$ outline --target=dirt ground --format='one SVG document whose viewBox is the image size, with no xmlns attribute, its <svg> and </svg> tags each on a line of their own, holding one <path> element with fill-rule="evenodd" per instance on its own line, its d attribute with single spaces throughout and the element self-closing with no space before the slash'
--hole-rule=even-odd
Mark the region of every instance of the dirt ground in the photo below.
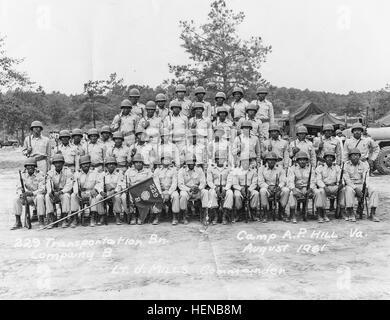
<svg viewBox="0 0 390 320">
<path fill-rule="evenodd" d="M 355 223 L 336 221 L 320 225 L 316 221 L 300 222 L 296 225 L 282 222 L 257 223 L 209 226 L 205 233 L 198 221 L 192 221 L 188 226 L 180 225 L 174 227 L 167 221 L 157 226 L 150 225 L 136 226 L 111 224 L 107 226 L 58 229 L 39 231 L 35 222 L 32 230 L 25 229 L 10 231 L 13 220 L 12 204 L 18 177 L 15 162 L 20 164 L 23 159 L 18 151 L 11 149 L 0 150 L 0 299 L 390 299 L 390 224 L 388 214 L 390 202 L 389 176 L 379 176 L 372 178 L 372 183 L 380 193 L 379 224 L 366 220 Z"/>
</svg>

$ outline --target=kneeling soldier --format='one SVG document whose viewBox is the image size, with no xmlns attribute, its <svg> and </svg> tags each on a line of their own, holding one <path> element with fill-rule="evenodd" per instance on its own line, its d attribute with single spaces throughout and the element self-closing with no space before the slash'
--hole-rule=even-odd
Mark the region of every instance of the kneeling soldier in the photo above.
<svg viewBox="0 0 390 320">
<path fill-rule="evenodd" d="M 172 213 L 173 217 L 172 221 L 172 225 L 176 225 L 178 222 L 178 215 L 180 211 L 179 198 L 179 194 L 177 191 L 177 169 L 173 166 L 172 162 L 172 158 L 170 154 L 163 154 L 161 158 L 162 167 L 158 168 L 154 171 L 154 181 L 157 188 L 161 194 L 164 202 L 166 204 L 170 202 L 172 205 Z M 157 225 L 159 222 L 159 216 L 162 210 L 156 210 L 154 219 L 152 224 Z"/>
<path fill-rule="evenodd" d="M 14 211 L 16 220 L 15 225 L 10 229 L 13 230 L 22 228 L 21 215 L 23 210 L 22 206 L 29 206 L 34 205 L 37 210 L 39 225 L 44 226 L 44 216 L 45 212 L 44 197 L 45 190 L 44 179 L 43 175 L 37 169 L 37 164 L 35 158 L 28 158 L 24 164 L 25 169 L 22 173 L 22 178 L 25 190 L 25 193 L 22 193 L 22 189 L 21 185 L 17 190 L 18 196 L 14 201 Z"/>
<path fill-rule="evenodd" d="M 46 211 L 47 215 L 48 223 L 52 223 L 57 219 L 57 215 L 58 211 L 61 211 L 61 218 L 66 217 L 71 210 L 71 195 L 73 183 L 73 175 L 70 168 L 64 167 L 64 157 L 60 154 L 55 154 L 53 158 L 52 162 L 54 166 L 47 174 L 47 184 L 46 188 L 47 192 L 46 197 Z M 62 227 L 68 227 L 65 219 L 62 223 Z M 52 228 L 53 226 L 47 227 Z"/>
<path fill-rule="evenodd" d="M 306 198 L 308 199 L 314 197 L 315 179 L 312 167 L 308 165 L 309 160 L 309 156 L 306 152 L 300 151 L 296 153 L 295 158 L 298 164 L 290 168 L 288 176 L 288 186 L 291 192 L 290 195 L 290 217 L 293 223 L 297 223 L 296 216 L 296 209 L 298 201 L 302 201 Z M 306 221 L 306 215 L 307 203 L 303 202 L 303 220 Z M 309 185 L 309 188 L 306 187 Z"/>
<path fill-rule="evenodd" d="M 226 189 L 227 180 L 230 170 L 227 164 L 227 155 L 224 153 L 217 153 L 215 156 L 216 166 L 215 164 L 209 165 L 207 172 L 207 183 L 210 188 L 208 192 L 208 196 L 210 205 L 210 209 L 212 212 L 212 224 L 217 224 L 218 218 L 218 212 L 222 210 L 222 216 L 223 224 L 226 224 L 228 215 L 225 210 L 231 210 L 233 203 L 233 196 L 232 192 L 229 193 L 229 197 L 227 197 L 227 187 Z"/>
<path fill-rule="evenodd" d="M 323 153 L 323 157 L 325 164 L 317 167 L 316 172 L 316 182 L 319 189 L 315 189 L 316 197 L 316 207 L 318 215 L 318 223 L 326 222 L 330 221 L 326 213 L 325 209 L 327 197 L 332 196 L 339 196 L 340 211 L 344 216 L 345 208 L 345 196 L 343 184 L 339 184 L 340 179 L 341 169 L 338 165 L 334 163 L 336 159 L 336 154 L 332 151 L 326 151 Z"/>
<path fill-rule="evenodd" d="M 276 162 L 278 161 L 278 155 L 274 152 L 270 152 L 266 154 L 265 159 L 267 165 L 259 168 L 258 179 L 258 184 L 260 188 L 260 200 L 263 211 L 263 222 L 267 222 L 267 212 L 270 208 L 269 203 L 269 198 L 275 198 L 278 203 L 279 201 L 279 220 L 282 220 L 282 216 L 285 211 L 285 208 L 287 204 L 290 192 L 286 185 L 287 181 L 285 172 L 281 166 L 276 166 Z M 275 206 L 275 211 L 277 204 L 273 200 L 273 206 Z"/>
<path fill-rule="evenodd" d="M 80 159 L 80 164 L 81 170 L 75 173 L 74 181 L 73 193 L 71 199 L 71 207 L 73 212 L 78 211 L 84 204 L 93 206 L 90 211 L 90 226 L 93 227 L 95 226 L 97 218 L 98 211 L 100 215 L 104 214 L 103 208 L 101 204 L 95 205 L 98 201 L 102 200 L 102 196 L 98 194 L 102 190 L 99 184 L 100 180 L 100 174 L 97 169 L 91 169 L 91 160 L 90 156 L 82 156 Z M 73 219 L 75 218 L 73 215 L 72 228 L 78 223 Z M 82 212 L 80 217 L 84 217 L 86 212 Z M 81 219 L 81 224 L 83 223 L 83 219 Z"/>
<path fill-rule="evenodd" d="M 346 184 L 345 191 L 345 196 L 347 212 L 347 216 L 346 220 L 349 219 L 349 221 L 356 222 L 355 214 L 353 209 L 355 198 L 359 198 L 359 202 L 366 199 L 362 199 L 363 197 L 368 196 L 368 207 L 371 207 L 370 217 L 374 222 L 379 222 L 379 219 L 375 216 L 378 203 L 378 194 L 369 184 L 369 175 L 368 173 L 370 169 L 369 164 L 360 160 L 361 156 L 361 151 L 356 148 L 350 151 L 350 160 L 345 163 L 345 180 Z M 363 194 L 363 188 L 364 180 L 366 183 L 366 195 Z M 364 200 L 361 207 L 358 206 L 358 210 L 362 210 L 366 205 Z"/>
</svg>

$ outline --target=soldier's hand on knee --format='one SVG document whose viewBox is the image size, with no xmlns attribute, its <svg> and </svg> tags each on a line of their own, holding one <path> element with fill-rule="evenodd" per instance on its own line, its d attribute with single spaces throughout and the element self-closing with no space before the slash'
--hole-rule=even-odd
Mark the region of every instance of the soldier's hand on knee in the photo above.
<svg viewBox="0 0 390 320">
<path fill-rule="evenodd" d="M 103 191 L 101 191 L 100 194 L 103 198 L 106 198 L 107 197 L 107 193 Z"/>
<path fill-rule="evenodd" d="M 363 193 L 361 189 L 359 188 L 355 188 L 354 190 L 356 195 L 358 198 L 362 198 L 363 197 Z"/>
<path fill-rule="evenodd" d="M 241 196 L 244 197 L 245 197 L 246 193 L 245 195 L 245 189 L 243 186 L 240 191 L 241 192 Z"/>
<path fill-rule="evenodd" d="M 90 193 L 91 197 L 96 197 L 98 193 L 97 192 L 94 188 Z"/>
</svg>

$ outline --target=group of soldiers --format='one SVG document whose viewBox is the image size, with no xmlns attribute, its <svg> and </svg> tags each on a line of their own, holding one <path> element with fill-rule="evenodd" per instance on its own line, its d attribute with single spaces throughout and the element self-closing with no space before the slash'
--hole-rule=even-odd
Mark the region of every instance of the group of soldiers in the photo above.
<svg viewBox="0 0 390 320">
<path fill-rule="evenodd" d="M 90 226 L 105 224 L 110 213 L 115 216 L 116 223 L 142 224 L 146 220 L 139 216 L 130 193 L 121 191 L 151 177 L 163 199 L 163 208 L 151 207 L 149 216 L 153 224 L 158 224 L 163 211 L 172 215 L 172 224 L 189 223 L 190 217 L 197 209 L 203 222 L 221 223 L 225 224 L 242 220 L 266 222 L 272 218 L 297 223 L 298 211 L 306 221 L 308 202 L 311 198 L 319 222 L 329 222 L 326 207 L 329 199 L 331 211 L 336 210 L 347 221 L 356 221 L 356 212 L 362 211 L 361 203 L 363 199 L 368 218 L 378 222 L 376 211 L 379 196 L 369 183 L 370 169 L 378 154 L 379 148 L 371 138 L 363 135 L 364 127 L 359 123 L 352 125 L 352 136 L 343 143 L 334 134 L 333 125 L 324 124 L 322 134 L 312 142 L 307 139 L 308 129 L 303 126 L 297 127 L 297 138 L 289 141 L 281 138 L 281 128 L 275 123 L 272 103 L 266 99 L 268 92 L 263 86 L 257 90 L 257 99 L 250 103 L 244 99 L 244 91 L 238 87 L 233 90 L 234 101 L 230 105 L 226 104 L 226 95 L 222 92 L 216 93 L 214 106 L 204 100 L 205 90 L 201 87 L 195 88 L 195 102 L 186 98 L 186 87 L 179 84 L 176 88 L 177 97 L 168 104 L 166 96 L 161 93 L 156 95 L 155 101 L 148 101 L 145 106 L 139 102 L 140 92 L 136 89 L 130 89 L 129 99 L 121 101 L 121 112 L 115 116 L 110 126 L 103 126 L 100 131 L 95 128 L 89 129 L 86 140 L 81 129 L 61 130 L 55 144 L 42 134 L 44 124 L 34 120 L 31 125 L 31 134 L 25 138 L 23 152 L 27 157 L 21 177 L 21 185 L 14 203 L 16 222 L 13 229 L 22 228 L 21 217 L 23 206 L 31 206 L 36 213 L 39 224 L 53 226 L 56 219 L 70 217 L 61 221 L 62 227 L 75 227 L 88 217 Z M 83 207 L 89 208 L 77 215 Z M 358 210 L 353 209 L 358 202 Z"/>
</svg>

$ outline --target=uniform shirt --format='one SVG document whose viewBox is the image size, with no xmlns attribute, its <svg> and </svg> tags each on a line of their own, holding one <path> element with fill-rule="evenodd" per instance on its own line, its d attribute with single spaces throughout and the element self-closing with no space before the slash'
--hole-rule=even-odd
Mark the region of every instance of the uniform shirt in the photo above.
<svg viewBox="0 0 390 320">
<path fill-rule="evenodd" d="M 369 174 L 366 175 L 367 172 L 369 172 L 369 166 L 367 162 L 359 161 L 357 165 L 353 165 L 351 161 L 346 161 L 344 167 L 344 173 L 343 177 L 346 184 L 346 185 L 351 187 L 354 189 L 358 186 L 356 185 L 361 185 L 364 183 L 364 179 L 366 176 L 366 182 L 368 185 L 369 178 Z"/>
<path fill-rule="evenodd" d="M 100 138 L 99 137 L 98 142 L 103 144 L 105 146 L 106 150 L 107 150 L 113 147 L 114 146 L 114 142 L 111 138 L 106 140 L 107 141 L 102 141 L 104 140 Z"/>
<path fill-rule="evenodd" d="M 138 117 L 138 118 L 142 118 L 145 114 L 146 115 L 145 105 L 141 103 L 137 102 L 134 106 L 133 104 L 130 114 L 131 114 Z"/>
<path fill-rule="evenodd" d="M 175 191 L 176 191 L 178 183 L 177 181 L 177 177 L 178 173 L 176 168 L 172 166 L 167 166 L 169 167 L 165 167 L 157 168 L 154 173 L 154 181 L 156 186 L 160 193 L 164 191 L 168 191 L 170 195 Z"/>
<path fill-rule="evenodd" d="M 123 133 L 124 136 L 131 135 L 129 134 L 134 134 L 136 128 L 140 117 L 131 113 L 130 114 L 125 116 L 120 113 L 115 116 L 111 125 L 111 130 L 114 132 L 118 131 Z"/>
<path fill-rule="evenodd" d="M 169 114 L 170 114 L 170 110 L 167 108 L 166 107 L 162 108 L 161 108 L 157 106 L 156 109 L 155 116 L 161 118 L 162 123 Z"/>
<path fill-rule="evenodd" d="M 22 172 L 22 177 L 26 193 L 27 192 L 32 192 L 35 197 L 39 194 L 44 194 L 46 190 L 45 181 L 44 175 L 38 170 L 35 170 L 33 174 L 29 175 L 26 169 Z M 22 188 L 20 184 L 17 189 L 17 193 L 18 195 L 22 194 Z"/>
<path fill-rule="evenodd" d="M 124 166 L 128 165 L 126 164 L 131 162 L 131 155 L 130 148 L 126 146 L 122 145 L 122 146 L 118 148 L 119 147 L 114 146 L 111 148 L 107 150 L 107 157 L 115 157 L 116 160 L 118 165 L 123 166 Z"/>
<path fill-rule="evenodd" d="M 262 135 L 261 129 L 262 121 L 259 119 L 250 119 L 246 114 L 245 118 L 241 118 L 238 122 L 237 125 L 237 129 L 241 130 L 241 128 L 243 121 L 248 121 L 252 124 L 252 128 L 250 131 L 251 136 L 253 136 L 259 138 L 263 138 Z"/>
<path fill-rule="evenodd" d="M 241 188 L 246 186 L 248 187 L 248 191 L 252 191 L 256 189 L 257 187 L 257 170 L 253 169 L 244 170 L 242 167 L 240 167 L 232 169 L 231 174 L 230 172 L 231 176 L 230 180 L 228 177 L 228 186 L 227 184 L 226 188 L 231 188 L 232 185 L 235 190 L 241 190 Z M 231 185 L 229 183 L 230 181 Z"/>
<path fill-rule="evenodd" d="M 31 153 L 30 154 L 31 157 L 42 156 L 50 157 L 51 155 L 51 147 L 49 138 L 41 135 L 39 137 L 35 137 L 32 135 L 25 137 L 22 153 L 27 156 L 27 148 L 31 147 L 32 149 Z"/>
<path fill-rule="evenodd" d="M 158 143 L 159 141 L 160 132 L 162 127 L 162 120 L 160 117 L 154 116 L 151 118 L 141 118 L 138 125 L 146 129 L 145 130 L 145 131 L 149 138 L 149 142 L 154 143 Z M 149 122 L 149 124 L 146 128 L 146 122 Z"/>
<path fill-rule="evenodd" d="M 150 143 L 146 142 L 142 145 L 137 143 L 133 144 L 130 148 L 130 156 L 131 158 L 131 154 L 135 148 L 136 152 L 136 153 L 140 153 L 142 155 L 144 162 L 145 165 L 153 165 L 156 159 L 156 155 L 152 145 Z"/>
<path fill-rule="evenodd" d="M 285 186 L 286 186 L 287 182 L 286 173 L 284 169 L 275 165 L 276 166 L 272 169 L 271 170 L 268 166 L 264 166 L 258 169 L 258 184 L 260 188 L 267 188 L 270 186 L 275 186 L 278 181 L 278 186 L 281 188 Z"/>
<path fill-rule="evenodd" d="M 65 167 L 64 166 L 59 174 L 53 167 L 52 169 L 48 171 L 47 176 L 47 182 L 46 189 L 48 193 L 52 192 L 52 185 L 54 189 L 54 191 L 61 191 L 64 193 L 70 193 L 72 192 L 73 184 L 73 179 L 74 177 L 70 168 Z"/>
<path fill-rule="evenodd" d="M 121 191 L 124 184 L 124 176 L 123 174 L 120 170 L 116 169 L 111 173 L 107 170 L 104 172 L 100 173 L 99 179 L 96 188 L 98 190 L 104 190 L 104 185 L 105 185 L 107 192 L 115 190 L 113 192 L 117 193 Z"/>
<path fill-rule="evenodd" d="M 211 162 L 214 162 L 215 160 L 216 155 L 223 155 L 227 156 L 227 161 L 230 166 L 233 166 L 234 162 L 232 151 L 232 148 L 229 142 L 225 140 L 221 140 L 217 142 L 216 141 L 212 141 L 208 144 L 207 149 L 208 147 L 208 152 L 209 158 Z"/>
<path fill-rule="evenodd" d="M 216 104 L 212 107 L 213 113 L 213 117 L 217 118 L 217 108 L 221 107 L 225 107 L 228 113 L 227 117 L 225 118 L 233 122 L 233 119 L 231 115 L 232 110 L 233 110 L 231 106 L 225 103 L 224 102 L 222 106 L 220 106 Z"/>
<path fill-rule="evenodd" d="M 259 119 L 263 122 L 269 122 L 273 123 L 274 121 L 274 111 L 272 103 L 266 99 L 262 100 L 264 101 L 256 100 L 252 100 L 254 101 L 250 102 L 258 106 L 258 109 L 255 117 Z"/>
<path fill-rule="evenodd" d="M 207 164 L 209 159 L 208 160 L 208 155 L 206 146 L 202 143 L 198 143 L 194 145 L 193 144 L 192 142 L 188 142 L 186 147 L 185 154 L 189 157 L 194 157 L 195 155 L 196 160 L 196 164 Z"/>
<path fill-rule="evenodd" d="M 179 167 L 181 163 L 180 154 L 179 150 L 176 145 L 169 141 L 162 144 L 158 145 L 158 152 L 157 159 L 159 159 L 161 160 L 162 155 L 166 155 L 166 154 L 170 155 L 173 161 L 177 167 Z"/>
<path fill-rule="evenodd" d="M 206 181 L 204 171 L 200 168 L 195 166 L 193 170 L 191 170 L 187 167 L 184 167 L 179 170 L 178 175 L 178 186 L 181 191 L 185 191 L 189 192 L 191 188 L 192 187 L 197 186 L 200 190 L 204 189 L 206 185 Z"/>
<path fill-rule="evenodd" d="M 361 159 L 363 160 L 367 159 L 375 161 L 378 155 L 380 150 L 379 146 L 376 142 L 375 143 L 371 137 L 364 137 L 362 136 L 360 141 L 359 143 L 359 139 L 356 139 L 352 136 L 346 140 L 344 144 L 343 156 L 343 160 L 344 162 L 348 161 L 349 157 L 349 153 L 352 149 L 357 148 L 360 150 L 361 154 Z"/>
<path fill-rule="evenodd" d="M 198 118 L 194 117 L 189 120 L 189 129 L 192 129 L 194 125 L 196 125 L 195 127 L 196 133 L 198 137 L 207 139 L 211 140 L 213 135 L 212 126 L 212 124 L 210 118 L 204 118 L 206 117 Z"/>
<path fill-rule="evenodd" d="M 295 161 L 295 157 L 293 155 L 293 148 L 297 147 L 298 148 L 302 151 L 306 152 L 309 157 L 310 162 L 314 168 L 316 165 L 316 157 L 315 150 L 313 146 L 312 142 L 306 139 L 302 141 L 301 142 L 298 138 L 290 143 L 290 157 L 294 159 Z"/>
<path fill-rule="evenodd" d="M 326 186 L 333 186 L 338 185 L 340 177 L 341 171 L 341 170 L 340 166 L 334 164 L 330 167 L 326 164 L 323 165 L 316 168 L 316 181 L 317 185 L 319 188 L 323 188 Z"/>
<path fill-rule="evenodd" d="M 127 178 L 129 183 L 129 186 L 131 186 L 140 182 L 144 181 L 149 178 L 153 177 L 152 171 L 148 168 L 144 168 L 139 171 L 137 169 L 133 168 L 129 168 L 125 173 L 125 180 L 127 176 Z"/>
<path fill-rule="evenodd" d="M 75 151 L 75 171 L 78 171 L 80 166 L 79 163 L 80 157 L 85 155 L 85 152 L 83 144 L 81 143 L 77 145 L 72 143 L 71 145 L 72 145 Z"/>
<path fill-rule="evenodd" d="M 319 145 L 321 142 L 321 138 L 317 137 L 314 138 L 313 145 L 317 154 L 318 157 L 323 158 L 326 151 L 330 151 L 335 153 L 336 157 L 336 164 L 340 165 L 342 160 L 341 155 L 341 145 L 339 141 L 339 140 L 332 136 L 328 139 L 323 136 L 322 137 L 323 147 L 320 152 L 319 149 Z"/>
<path fill-rule="evenodd" d="M 208 167 L 207 172 L 207 183 L 208 185 L 211 189 L 218 188 L 222 185 L 223 189 L 227 191 L 226 187 L 229 174 L 231 170 L 231 168 L 225 165 L 221 167 L 219 167 L 215 164 L 213 164 Z"/>
<path fill-rule="evenodd" d="M 283 166 L 286 170 L 287 169 L 289 165 L 289 152 L 288 141 L 285 140 L 279 137 L 276 140 L 271 138 L 268 139 L 264 141 L 263 142 L 261 146 L 262 148 L 262 155 L 264 155 L 269 152 L 275 152 L 277 156 L 283 162 Z"/>
<path fill-rule="evenodd" d="M 190 99 L 184 98 L 184 100 L 180 100 L 176 98 L 177 99 L 172 100 L 169 105 L 169 106 L 170 111 L 171 109 L 172 102 L 180 102 L 182 107 L 180 114 L 184 117 L 186 118 L 191 117 L 191 111 L 192 103 Z"/>
<path fill-rule="evenodd" d="M 233 110 L 233 117 L 234 119 L 239 118 L 244 118 L 246 114 L 246 107 L 248 106 L 249 102 L 243 98 L 238 101 L 239 102 L 234 101 L 232 102 L 231 107 Z"/>
<path fill-rule="evenodd" d="M 309 179 L 310 171 L 310 167 L 308 166 L 304 167 L 306 168 L 301 168 L 298 164 L 294 166 L 290 167 L 288 175 L 288 186 L 290 189 L 299 188 L 297 189 L 306 188 L 307 184 Z M 315 172 L 313 168 L 312 167 L 312 172 L 310 182 L 310 188 L 314 190 L 316 182 Z"/>
<path fill-rule="evenodd" d="M 64 156 L 65 164 L 71 165 L 75 165 L 76 161 L 76 149 L 74 146 L 69 144 L 66 146 L 61 143 L 58 148 L 58 153 L 63 155 Z"/>
<path fill-rule="evenodd" d="M 239 154 L 242 156 L 247 156 L 249 160 L 249 158 L 256 158 L 259 162 L 261 155 L 261 153 L 259 139 L 253 136 L 248 137 L 241 134 L 240 136 L 236 137 L 234 141 L 233 146 L 232 152 L 234 156 L 238 156 Z"/>
<path fill-rule="evenodd" d="M 75 172 L 74 177 L 74 183 L 73 187 L 74 193 L 78 194 L 79 190 L 78 184 L 79 185 L 80 183 L 81 191 L 90 191 L 95 190 L 99 193 L 103 191 L 103 185 L 101 181 L 100 180 L 102 176 L 103 173 L 99 173 L 97 170 L 89 169 L 87 173 L 86 173 L 82 170 Z"/>
<path fill-rule="evenodd" d="M 233 129 L 233 121 L 229 120 L 230 119 L 225 119 L 225 121 L 221 121 L 218 117 L 212 124 L 213 131 L 214 131 L 216 127 L 220 127 L 224 129 L 224 134 L 222 137 L 223 140 L 225 140 L 229 141 L 234 139 L 235 138 L 233 134 L 234 130 Z"/>
<path fill-rule="evenodd" d="M 87 142 L 84 146 L 84 148 L 85 154 L 90 156 L 92 165 L 98 165 L 103 164 L 104 160 L 106 156 L 106 147 L 101 143 L 97 142 L 95 143 Z"/>
<path fill-rule="evenodd" d="M 211 121 L 213 114 L 213 108 L 209 102 L 202 100 L 204 101 L 194 101 L 191 106 L 191 113 L 193 113 L 193 111 L 192 111 L 195 104 L 196 103 L 202 103 L 204 106 L 204 110 L 202 114 L 203 118 L 205 118 Z M 194 114 L 193 115 L 194 117 Z"/>
<path fill-rule="evenodd" d="M 164 119 L 163 127 L 169 130 L 172 136 L 172 142 L 176 142 L 185 140 L 187 129 L 188 131 L 188 119 L 184 116 L 180 114 L 178 116 L 170 115 Z"/>
</svg>

